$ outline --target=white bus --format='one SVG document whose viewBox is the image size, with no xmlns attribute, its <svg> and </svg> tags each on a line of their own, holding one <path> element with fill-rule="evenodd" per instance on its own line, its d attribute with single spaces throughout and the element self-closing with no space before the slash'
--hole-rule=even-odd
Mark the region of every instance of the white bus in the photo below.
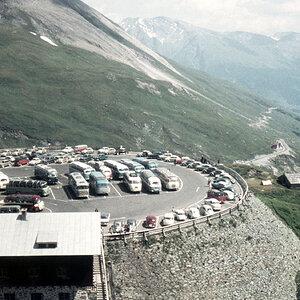
<svg viewBox="0 0 300 300">
<path fill-rule="evenodd" d="M 71 190 L 72 190 L 76 197 L 81 198 L 87 198 L 89 195 L 89 185 L 82 175 L 81 173 L 77 172 L 72 172 L 74 173 L 70 173 L 69 176 L 68 183 Z"/>
<path fill-rule="evenodd" d="M 130 169 L 128 170 L 136 171 L 134 172 L 138 175 L 140 175 L 140 174 L 144 169 L 145 171 L 145 167 L 141 164 L 135 161 L 128 159 L 123 159 L 119 161 L 121 163 L 125 165 Z"/>
<path fill-rule="evenodd" d="M 84 179 L 88 181 L 89 179 L 90 174 L 96 170 L 89 165 L 85 163 L 76 161 L 74 162 L 72 162 L 69 166 L 69 173 L 77 172 L 81 173 L 81 174 L 84 178 Z"/>
<path fill-rule="evenodd" d="M 158 193 L 160 192 L 162 188 L 160 179 L 155 175 L 153 173 L 151 170 L 146 170 L 142 171 L 140 176 L 142 181 L 142 186 L 147 190 L 152 193 Z"/>
<path fill-rule="evenodd" d="M 124 174 L 124 183 L 127 187 L 130 192 L 141 192 L 142 188 L 142 184 L 141 179 L 134 171 L 130 171 Z"/>
<path fill-rule="evenodd" d="M 168 190 L 178 190 L 180 185 L 178 176 L 173 173 L 167 169 L 165 168 L 157 168 L 155 171 L 155 173 L 159 178 L 161 181 L 164 188 Z"/>
<path fill-rule="evenodd" d="M 105 160 L 104 162 L 105 166 L 109 167 L 112 171 L 113 178 L 116 179 L 121 179 L 123 178 L 125 173 L 129 171 L 128 167 L 125 165 L 113 160 Z"/>
<path fill-rule="evenodd" d="M 6 187 L 9 182 L 9 177 L 5 174 L 2 172 L 0 172 L 0 189 L 5 189 Z"/>
</svg>

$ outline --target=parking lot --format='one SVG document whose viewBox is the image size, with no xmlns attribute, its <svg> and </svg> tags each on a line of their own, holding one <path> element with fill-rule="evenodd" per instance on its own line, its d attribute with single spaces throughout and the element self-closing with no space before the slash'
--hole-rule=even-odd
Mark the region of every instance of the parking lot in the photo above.
<svg viewBox="0 0 300 300">
<path fill-rule="evenodd" d="M 51 166 L 57 170 L 59 181 L 57 185 L 51 185 L 51 191 L 50 195 L 44 198 L 45 208 L 44 212 L 76 212 L 93 211 L 97 210 L 111 213 L 111 222 L 114 220 L 125 220 L 129 218 L 133 218 L 137 220 L 140 228 L 147 215 L 153 215 L 157 217 L 159 223 L 165 213 L 180 208 L 186 209 L 193 206 L 200 205 L 206 195 L 208 188 L 208 177 L 191 169 L 170 163 L 159 161 L 159 166 L 166 167 L 180 177 L 180 188 L 176 191 L 168 191 L 164 190 L 159 194 L 151 194 L 144 190 L 140 193 L 135 194 L 129 192 L 121 180 L 113 180 L 110 182 L 111 188 L 109 195 L 102 196 L 90 194 L 89 199 L 76 199 L 68 186 L 68 178 L 69 168 L 68 164 L 51 164 Z M 25 166 L 6 168 L 2 170 L 8 177 L 34 178 L 34 167 Z M 232 203 L 227 202 L 222 205 L 222 209 L 229 207 Z M 118 159 L 121 157 L 111 156 L 110 159 Z M 0 200 L 5 197 L 4 193 L 1 193 Z M 126 157 L 131 158 L 134 156 L 127 156 Z"/>
</svg>

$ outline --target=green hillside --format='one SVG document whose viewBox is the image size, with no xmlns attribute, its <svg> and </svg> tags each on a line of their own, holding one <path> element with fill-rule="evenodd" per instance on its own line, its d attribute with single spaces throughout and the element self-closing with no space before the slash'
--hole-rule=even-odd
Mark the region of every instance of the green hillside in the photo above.
<svg viewBox="0 0 300 300">
<path fill-rule="evenodd" d="M 297 115 L 280 111 L 276 112 L 276 117 L 271 128 L 265 129 L 253 128 L 248 125 L 257 120 L 260 114 L 266 111 L 271 105 L 261 98 L 244 90 L 222 81 L 216 80 L 204 74 L 177 66 L 186 78 L 185 85 L 211 99 L 206 98 L 194 92 L 177 89 L 168 82 L 156 81 L 127 66 L 104 58 L 94 53 L 60 44 L 54 47 L 31 34 L 25 28 L 0 26 L 0 95 L 1 111 L 0 126 L 2 137 L 0 141 L 0 147 L 19 146 L 44 140 L 66 144 L 86 143 L 92 146 L 115 145 L 123 144 L 134 151 L 143 148 L 177 151 L 191 155 L 209 154 L 212 159 L 233 160 L 246 158 L 255 154 L 269 152 L 270 146 L 280 134 L 288 134 L 293 149 L 299 149 L 300 120 Z M 23 138 L 16 135 L 21 131 Z"/>
</svg>

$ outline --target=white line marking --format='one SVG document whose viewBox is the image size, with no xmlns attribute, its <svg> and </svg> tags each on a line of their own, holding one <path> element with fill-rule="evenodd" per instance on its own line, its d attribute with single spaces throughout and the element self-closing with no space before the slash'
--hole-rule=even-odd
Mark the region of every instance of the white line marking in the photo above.
<svg viewBox="0 0 300 300">
<path fill-rule="evenodd" d="M 54 199 L 55 201 L 56 199 L 56 198 L 51 188 L 50 187 L 51 194 Z"/>
<path fill-rule="evenodd" d="M 44 207 L 44 209 L 47 209 L 50 213 L 54 213 L 53 212 L 50 208 Z"/>
<path fill-rule="evenodd" d="M 110 182 L 110 184 L 112 187 L 117 193 L 121 198 L 122 196 L 119 192 L 114 186 L 114 184 L 113 186 Z"/>
<path fill-rule="evenodd" d="M 197 193 L 199 191 L 200 187 L 197 187 L 196 192 Z"/>
</svg>

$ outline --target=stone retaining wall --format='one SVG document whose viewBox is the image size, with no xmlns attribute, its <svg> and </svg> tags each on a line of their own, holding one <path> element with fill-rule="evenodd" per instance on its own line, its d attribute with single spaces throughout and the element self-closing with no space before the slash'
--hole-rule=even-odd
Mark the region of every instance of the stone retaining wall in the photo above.
<svg viewBox="0 0 300 300">
<path fill-rule="evenodd" d="M 169 233 L 166 238 L 160 237 L 150 237 L 148 241 L 130 241 L 126 246 L 121 242 L 107 242 L 106 247 L 106 261 L 111 261 L 111 272 L 110 276 L 113 299 L 188 299 L 250 299 L 257 300 L 268 299 L 281 300 L 296 299 L 296 285 L 295 280 L 296 274 L 300 267 L 300 241 L 291 230 L 287 227 L 257 198 L 251 197 L 248 205 L 228 219 L 214 221 L 211 225 L 203 224 L 196 229 L 192 228 L 183 231 L 183 233 Z"/>
</svg>

